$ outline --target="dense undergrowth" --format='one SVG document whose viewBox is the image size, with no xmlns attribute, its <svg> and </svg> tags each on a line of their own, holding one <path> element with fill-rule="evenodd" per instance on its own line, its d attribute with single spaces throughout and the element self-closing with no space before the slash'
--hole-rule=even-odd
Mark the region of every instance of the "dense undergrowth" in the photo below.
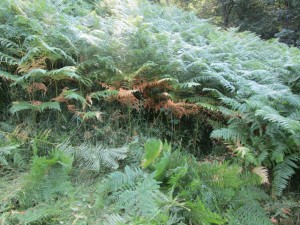
<svg viewBox="0 0 300 225">
<path fill-rule="evenodd" d="M 0 220 L 1 224 L 231 224 L 280 224 L 299 223 L 299 178 L 300 144 L 300 50 L 272 41 L 263 41 L 250 32 L 241 33 L 234 29 L 221 30 L 190 13 L 174 8 L 151 4 L 143 0 L 85 1 L 9 0 L 0 2 L 0 176 Z"/>
</svg>

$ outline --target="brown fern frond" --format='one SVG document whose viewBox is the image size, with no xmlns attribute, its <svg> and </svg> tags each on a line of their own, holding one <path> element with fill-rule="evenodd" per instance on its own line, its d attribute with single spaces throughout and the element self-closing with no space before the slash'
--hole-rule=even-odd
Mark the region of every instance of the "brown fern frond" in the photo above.
<svg viewBox="0 0 300 225">
<path fill-rule="evenodd" d="M 172 88 L 172 87 L 168 81 L 170 81 L 167 79 L 162 79 L 160 80 L 148 82 L 146 81 L 140 81 L 135 83 L 134 89 L 139 90 L 145 97 L 153 95 L 153 89 L 154 91 L 159 93 L 161 92 L 165 92 L 173 89 Z"/>
<path fill-rule="evenodd" d="M 76 107 L 77 106 L 73 105 L 68 104 L 67 107 L 68 111 L 74 113 L 78 112 L 77 111 Z"/>
<path fill-rule="evenodd" d="M 66 100 L 63 94 L 65 91 L 69 90 L 69 88 L 67 87 L 65 87 L 61 90 L 63 91 L 56 97 L 51 99 L 51 101 L 62 102 L 63 103 L 67 103 L 68 104 L 67 98 Z"/>
<path fill-rule="evenodd" d="M 107 84 L 108 83 L 101 82 L 97 82 L 101 87 L 106 89 L 109 90 L 116 90 L 116 88 Z"/>
<path fill-rule="evenodd" d="M 20 65 L 18 66 L 17 71 L 19 73 L 27 73 L 34 69 L 45 69 L 47 66 L 46 61 L 47 57 L 42 57 L 40 58 L 34 59 L 29 62 L 25 63 L 26 64 Z"/>
<path fill-rule="evenodd" d="M 63 103 L 67 103 L 67 100 L 61 95 L 60 95 L 56 97 L 51 99 L 51 101 L 62 102 Z"/>
<path fill-rule="evenodd" d="M 199 108 L 197 105 L 189 103 L 182 102 L 176 103 L 171 100 L 166 100 L 168 101 L 163 101 L 158 104 L 155 106 L 155 110 L 159 110 L 162 108 L 166 109 L 170 109 L 174 115 L 178 118 L 182 118 L 180 117 L 185 116 L 195 115 L 199 113 Z"/>
<path fill-rule="evenodd" d="M 31 94 L 37 91 L 43 91 L 41 92 L 45 95 L 46 94 L 48 89 L 47 88 L 43 83 L 32 83 L 31 85 L 27 86 L 26 91 L 27 89 L 27 93 Z"/>
<path fill-rule="evenodd" d="M 121 88 L 120 87 L 119 92 L 116 98 L 120 103 L 128 106 L 137 110 L 140 110 L 140 105 L 139 100 L 132 94 L 137 91 L 135 90 L 126 90 Z"/>
</svg>

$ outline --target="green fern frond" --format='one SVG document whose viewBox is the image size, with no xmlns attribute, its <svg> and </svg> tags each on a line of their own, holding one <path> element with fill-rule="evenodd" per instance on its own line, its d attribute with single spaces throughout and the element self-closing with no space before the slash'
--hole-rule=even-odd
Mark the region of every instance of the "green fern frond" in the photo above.
<svg viewBox="0 0 300 225">
<path fill-rule="evenodd" d="M 289 147 L 284 143 L 282 143 L 278 141 L 277 142 L 273 143 L 277 145 L 275 147 L 271 154 L 271 159 L 275 161 L 276 163 L 280 163 L 283 162 L 285 156 L 289 151 Z"/>
<path fill-rule="evenodd" d="M 252 164 L 256 165 L 258 164 L 255 157 L 254 156 L 253 152 L 248 148 L 246 147 L 241 146 L 237 148 L 236 148 L 235 152 L 238 154 L 236 155 L 244 159 L 246 165 Z"/>
<path fill-rule="evenodd" d="M 35 205 L 39 202 L 43 202 L 48 201 L 55 196 L 62 195 L 70 195 L 72 188 L 69 175 L 72 168 L 72 164 L 73 160 L 60 151 L 56 150 L 50 153 L 48 157 L 34 157 L 29 175 L 23 188 L 23 192 L 20 196 L 19 199 L 21 207 L 31 207 Z"/>
<path fill-rule="evenodd" d="M 45 79 L 46 73 L 47 71 L 43 69 L 32 69 L 30 72 L 20 77 L 18 77 L 12 85 L 15 85 L 24 83 L 25 81 L 28 82 L 41 82 Z"/>
<path fill-rule="evenodd" d="M 132 188 L 134 188 L 135 184 L 140 180 L 146 179 L 145 178 L 145 172 L 139 168 L 138 167 L 134 168 L 131 168 L 127 166 L 124 169 L 124 173 L 119 171 L 109 174 L 105 181 L 101 186 L 100 189 L 102 192 L 106 191 L 111 192 L 111 191 L 116 193 L 117 190 L 124 190 Z"/>
<path fill-rule="evenodd" d="M 13 223 L 18 221 L 18 223 L 23 224 L 44 223 L 51 221 L 55 221 L 56 217 L 61 216 L 61 208 L 62 204 L 63 203 L 59 202 L 57 203 L 53 203 L 49 204 L 41 203 L 24 211 L 20 212 L 18 212 L 14 215 L 9 218 L 9 220 L 13 222 Z"/>
<path fill-rule="evenodd" d="M 11 47 L 15 48 L 19 48 L 19 45 L 12 41 L 2 37 L 0 37 L 0 46 L 6 47 L 7 48 L 11 48 Z"/>
<path fill-rule="evenodd" d="M 297 167 L 299 166 L 295 163 L 300 161 L 300 156 L 295 154 L 287 156 L 284 159 L 284 161 L 278 164 L 274 167 L 273 172 L 274 178 L 272 183 L 273 193 L 278 196 L 282 195 L 283 190 L 287 187 L 288 183 L 288 182 L 291 177 L 295 172 L 295 169 L 299 168 Z"/>
<path fill-rule="evenodd" d="M 29 64 L 33 61 L 35 60 L 33 59 L 39 58 L 39 57 L 41 53 L 40 49 L 35 47 L 32 47 L 31 49 L 30 47 L 30 51 L 29 49 L 26 54 L 20 59 L 19 66 L 20 68 L 24 68 L 28 67 Z"/>
<path fill-rule="evenodd" d="M 138 168 L 132 168 L 125 166 L 124 173 L 117 171 L 108 175 L 102 182 L 100 189 L 100 194 L 101 196 L 96 204 L 96 206 L 106 209 L 110 209 L 118 213 L 122 212 L 125 216 L 146 218 L 150 221 L 154 219 L 156 215 L 158 215 L 161 209 L 161 205 L 167 204 L 169 201 L 168 197 L 159 191 L 159 186 L 157 181 L 153 179 L 153 176 L 145 172 Z"/>
<path fill-rule="evenodd" d="M 15 150 L 20 146 L 18 145 L 9 145 L 7 146 L 0 146 L 0 165 L 5 166 L 9 165 L 9 163 L 7 157 L 7 156 L 11 155 L 13 150 Z"/>
<path fill-rule="evenodd" d="M 73 99 L 80 102 L 82 105 L 83 106 L 87 104 L 87 102 L 85 98 L 79 94 L 75 92 L 77 90 L 75 89 L 71 90 L 64 90 L 62 93 L 63 97 L 68 100 L 72 100 Z"/>
<path fill-rule="evenodd" d="M 155 179 L 159 181 L 162 181 L 165 177 L 166 173 L 170 163 L 171 163 L 171 152 L 167 151 L 165 151 L 164 150 L 163 155 L 159 161 L 154 165 L 155 169 Z"/>
<path fill-rule="evenodd" d="M 296 111 L 289 115 L 288 118 L 293 120 L 300 121 L 300 110 L 296 110 Z"/>
<path fill-rule="evenodd" d="M 245 137 L 241 131 L 235 129 L 227 128 L 223 128 L 215 130 L 211 133 L 211 138 L 220 139 L 222 139 L 226 141 L 230 141 L 237 142 L 242 141 L 240 142 L 245 142 Z"/>
<path fill-rule="evenodd" d="M 215 105 L 207 103 L 201 102 L 197 102 L 196 104 L 205 108 L 209 110 L 217 112 L 218 110 L 219 112 L 219 107 Z"/>
<path fill-rule="evenodd" d="M 147 141 L 144 146 L 145 148 L 145 158 L 142 162 L 143 169 L 147 167 L 157 159 L 163 149 L 163 144 L 161 140 L 155 139 L 151 139 Z"/>
<path fill-rule="evenodd" d="M 119 94 L 118 93 L 118 91 L 116 90 L 106 90 L 102 91 L 94 92 L 90 94 L 91 98 L 96 98 L 94 99 L 100 100 L 101 98 L 105 98 Z"/>
<path fill-rule="evenodd" d="M 10 81 L 14 81 L 13 82 L 19 79 L 19 76 L 13 75 L 10 73 L 3 71 L 0 70 L 0 77 L 1 77 L 6 80 Z"/>
<path fill-rule="evenodd" d="M 240 112 L 245 111 L 242 109 L 246 107 L 245 106 L 236 100 L 235 99 L 224 96 L 223 96 L 219 98 L 222 102 L 223 103 L 227 105 L 227 106 L 231 106 L 229 107 L 234 110 L 238 110 Z"/>
<path fill-rule="evenodd" d="M 45 102 L 41 103 L 41 104 L 37 106 L 37 110 L 40 112 L 44 112 L 47 108 L 48 109 L 54 110 L 61 111 L 60 104 L 57 102 Z"/>
<path fill-rule="evenodd" d="M 257 202 L 252 202 L 254 203 L 246 204 L 237 209 L 233 210 L 231 210 L 230 214 L 228 217 L 228 221 L 230 225 L 242 224 L 253 225 L 258 225 L 256 224 L 265 225 L 272 225 L 272 223 L 266 212 Z"/>
<path fill-rule="evenodd" d="M 28 110 L 32 110 L 36 108 L 31 104 L 28 102 L 13 102 L 13 104 L 11 108 L 10 107 L 10 111 L 13 115 L 14 114 L 21 111 Z"/>
<path fill-rule="evenodd" d="M 61 110 L 60 106 L 58 102 L 46 102 L 35 104 L 27 102 L 13 102 L 13 104 L 11 108 L 10 107 L 10 111 L 12 114 L 16 114 L 18 112 L 26 110 L 31 110 L 40 112 L 44 112 L 47 109 L 55 110 L 60 111 L 62 111 Z"/>
<path fill-rule="evenodd" d="M 186 99 L 186 100 L 193 103 L 203 102 L 204 103 L 217 104 L 217 103 L 216 99 L 208 97 L 200 96 L 194 96 L 192 97 Z"/>
<path fill-rule="evenodd" d="M 222 218 L 219 214 L 211 212 L 210 210 L 206 208 L 199 198 L 192 202 L 187 202 L 187 207 L 191 210 L 188 214 L 189 219 L 191 220 L 193 224 L 205 225 L 212 224 L 223 224 L 227 221 L 226 220 Z"/>
<path fill-rule="evenodd" d="M 86 169 L 98 172 L 103 168 L 117 169 L 119 166 L 118 161 L 126 158 L 128 150 L 129 149 L 125 146 L 121 148 L 106 148 L 99 144 L 95 146 L 88 143 L 83 143 L 76 147 L 72 147 L 68 141 L 57 146 L 60 150 L 66 153 L 66 154 L 74 156 L 76 164 L 77 162 L 79 166 Z"/>
<path fill-rule="evenodd" d="M 280 96 L 280 99 L 294 107 L 298 109 L 299 111 L 300 109 L 300 96 L 295 94 L 289 94 L 291 95 L 286 95 Z"/>
<path fill-rule="evenodd" d="M 76 72 L 76 68 L 71 66 L 66 66 L 60 69 L 52 70 L 47 73 L 47 76 L 52 79 L 57 81 L 67 79 L 72 79 L 80 81 L 81 79 L 81 78 Z"/>
<path fill-rule="evenodd" d="M 300 122 L 295 120 L 290 119 L 282 116 L 276 111 L 273 109 L 269 107 L 264 107 L 261 109 L 256 111 L 255 115 L 258 116 L 259 116 L 269 121 L 270 122 L 275 123 L 279 125 L 287 131 L 293 134 L 300 131 Z"/>
<path fill-rule="evenodd" d="M 185 89 L 195 87 L 201 85 L 200 83 L 194 82 L 185 82 L 177 84 L 178 87 L 182 89 Z"/>
<path fill-rule="evenodd" d="M 236 208 L 242 205 L 252 203 L 256 203 L 259 201 L 266 201 L 271 199 L 271 196 L 267 194 L 264 190 L 258 187 L 250 186 L 244 186 L 246 187 L 242 187 L 234 197 L 231 203 L 233 208 Z"/>
<path fill-rule="evenodd" d="M 0 62 L 4 62 L 10 65 L 17 65 L 19 62 L 20 61 L 16 58 L 8 55 L 2 52 L 0 52 Z"/>
<path fill-rule="evenodd" d="M 125 217 L 118 214 L 114 213 L 112 214 L 104 215 L 105 221 L 106 221 L 108 225 L 120 225 L 127 224 L 128 220 L 129 219 L 123 218 Z"/>
</svg>

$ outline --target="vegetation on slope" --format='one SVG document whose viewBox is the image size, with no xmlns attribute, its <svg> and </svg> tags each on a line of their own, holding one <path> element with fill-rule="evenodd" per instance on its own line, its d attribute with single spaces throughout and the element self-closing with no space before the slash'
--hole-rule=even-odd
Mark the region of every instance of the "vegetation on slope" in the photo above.
<svg viewBox="0 0 300 225">
<path fill-rule="evenodd" d="M 300 47 L 300 26 L 299 28 L 300 20 L 300 2 L 297 0 L 253 0 L 249 1 L 245 0 L 212 0 L 208 1 L 202 0 L 154 0 L 154 2 L 158 2 L 161 4 L 175 4 L 187 10 L 193 10 L 201 18 L 208 18 L 218 25 L 226 27 L 238 27 L 243 31 L 248 30 L 254 32 L 264 39 L 277 38 L 282 42 L 292 46 Z"/>
<path fill-rule="evenodd" d="M 177 8 L 160 6 L 141 0 L 88 2 L 84 1 L 71 2 L 62 0 L 48 1 L 43 0 L 27 1 L 16 0 L 0 2 L 0 94 L 1 100 L 0 129 L 0 158 L 1 188 L 7 196 L 1 196 L 0 217 L 1 224 L 77 224 L 175 224 L 270 224 L 283 221 L 298 207 L 296 202 L 280 199 L 284 191 L 299 183 L 290 181 L 299 165 L 300 157 L 300 76 L 299 72 L 300 50 L 272 41 L 263 41 L 254 34 L 247 32 L 240 33 L 235 29 L 221 30 L 191 13 L 181 11 Z M 164 143 L 158 139 L 167 139 L 174 147 Z M 278 213 L 277 206 L 283 210 Z"/>
</svg>

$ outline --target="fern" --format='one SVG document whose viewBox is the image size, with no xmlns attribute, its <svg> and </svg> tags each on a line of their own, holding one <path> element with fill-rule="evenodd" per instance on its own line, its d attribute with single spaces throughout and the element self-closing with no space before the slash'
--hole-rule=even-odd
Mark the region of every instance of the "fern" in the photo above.
<svg viewBox="0 0 300 225">
<path fill-rule="evenodd" d="M 16 58 L 8 55 L 4 53 L 0 52 L 0 62 L 4 62 L 9 64 L 10 65 L 17 65 L 19 62 L 20 61 Z"/>
<path fill-rule="evenodd" d="M 11 106 L 10 112 L 14 114 L 20 111 L 26 110 L 30 110 L 34 109 L 34 106 L 31 104 L 27 102 L 14 102 L 12 108 Z"/>
<path fill-rule="evenodd" d="M 83 106 L 87 104 L 86 99 L 79 94 L 75 92 L 75 88 L 74 90 L 63 90 L 62 94 L 63 98 L 64 98 L 68 100 L 72 100 L 73 99 L 79 101 L 82 105 Z"/>
<path fill-rule="evenodd" d="M 155 220 L 155 218 L 160 212 L 162 205 L 166 205 L 169 200 L 164 194 L 159 191 L 159 186 L 157 181 L 155 181 L 151 175 L 146 173 L 138 168 L 132 168 L 125 166 L 124 173 L 118 171 L 108 175 L 108 177 L 103 180 L 100 189 L 100 196 L 95 206 L 99 208 L 109 208 L 117 213 L 119 213 L 123 211 L 125 215 L 132 217 L 138 217 L 145 218 L 149 221 Z"/>
<path fill-rule="evenodd" d="M 60 111 L 61 111 L 59 103 L 55 102 L 44 102 L 40 104 L 37 108 L 37 109 L 39 112 L 43 112 L 47 109 L 55 110 Z"/>
<path fill-rule="evenodd" d="M 114 90 L 103 90 L 105 91 L 100 91 L 91 93 L 90 96 L 92 98 L 96 98 L 94 99 L 100 100 L 102 98 L 107 98 L 111 96 L 117 95 L 118 93 L 118 91 Z"/>
<path fill-rule="evenodd" d="M 65 79 L 69 79 L 80 80 L 81 78 L 77 73 L 76 75 L 76 71 L 75 67 L 63 67 L 63 68 L 55 70 L 52 70 L 47 73 L 47 76 L 52 79 L 56 81 L 62 80 Z"/>
<path fill-rule="evenodd" d="M 288 182 L 291 176 L 295 173 L 295 169 L 299 167 L 298 166 L 296 163 L 296 162 L 300 161 L 300 156 L 295 154 L 285 157 L 284 161 L 278 164 L 274 167 L 274 178 L 272 182 L 273 192 L 274 195 L 280 196 L 288 184 Z"/>
<path fill-rule="evenodd" d="M 1 146 L 0 144 L 0 165 L 3 166 L 7 166 L 9 165 L 9 161 L 8 159 L 11 154 L 13 154 L 13 151 L 17 149 L 19 146 L 20 145 L 15 145 Z"/>
<path fill-rule="evenodd" d="M 30 72 L 20 77 L 18 77 L 12 85 L 23 84 L 21 83 L 28 82 L 40 82 L 44 80 L 47 71 L 43 69 L 32 69 Z"/>
<path fill-rule="evenodd" d="M 53 203 L 51 205 L 43 203 L 37 205 L 25 211 L 19 212 L 18 212 L 14 215 L 10 217 L 9 217 L 8 221 L 12 223 L 33 224 L 31 223 L 47 223 L 50 221 L 55 221 L 56 217 L 57 217 L 61 215 L 61 211 L 60 207 L 61 207 L 61 203 L 59 202 L 60 204 L 56 203 L 57 204 Z"/>
<path fill-rule="evenodd" d="M 8 48 L 12 47 L 14 48 L 18 48 L 19 46 L 14 42 L 5 38 L 0 37 L 0 45 L 5 47 Z"/>
<path fill-rule="evenodd" d="M 43 112 L 47 109 L 61 111 L 60 106 L 58 102 L 37 102 L 33 103 L 25 102 L 14 102 L 12 108 L 11 106 L 10 111 L 12 114 L 16 114 L 18 112 L 26 110 L 31 110 L 35 112 Z"/>
<path fill-rule="evenodd" d="M 257 110 L 256 113 L 257 116 L 260 116 L 269 121 L 273 123 L 275 123 L 279 125 L 286 130 L 292 133 L 294 133 L 300 131 L 300 122 L 287 118 L 284 117 L 280 115 L 273 109 L 272 109 L 268 107 L 265 107 L 260 110 Z"/>
<path fill-rule="evenodd" d="M 247 204 L 241 207 L 236 210 L 230 212 L 230 214 L 228 218 L 229 219 L 228 223 L 233 225 L 237 224 L 258 225 L 256 224 L 267 225 L 271 225 L 272 223 L 270 219 L 267 215 L 264 209 L 257 203 L 253 203 L 251 204 Z"/>
<path fill-rule="evenodd" d="M 72 189 L 71 184 L 69 180 L 69 173 L 72 167 L 72 159 L 68 157 L 58 150 L 54 150 L 54 151 L 50 153 L 49 157 L 35 157 L 32 163 L 31 170 L 24 185 L 22 194 L 19 198 L 20 204 L 23 208 L 31 207 L 38 202 L 48 201 L 55 196 L 64 195 L 68 195 Z"/>
<path fill-rule="evenodd" d="M 239 131 L 241 130 L 237 130 L 229 128 L 222 128 L 220 129 L 214 130 L 211 134 L 211 138 L 222 139 L 224 139 L 226 141 L 230 141 L 237 142 L 242 141 L 240 142 L 245 142 L 245 136 Z"/>
<path fill-rule="evenodd" d="M 223 224 L 227 221 L 223 219 L 222 220 L 221 216 L 208 210 L 201 201 L 200 199 L 196 199 L 196 201 L 194 202 L 187 202 L 187 206 L 191 209 L 191 213 L 189 213 L 189 217 L 193 223 L 200 224 L 198 225 L 215 224 Z"/>
<path fill-rule="evenodd" d="M 3 71 L 0 70 L 0 77 L 4 78 L 6 80 L 11 81 L 15 81 L 19 79 L 19 77 L 15 75 L 10 74 L 10 73 Z"/>
<path fill-rule="evenodd" d="M 150 139 L 152 140 L 148 140 L 145 144 L 145 158 L 143 162 L 142 161 L 142 166 L 145 168 L 149 166 L 160 154 L 163 149 L 163 144 L 160 140 L 154 139 Z"/>
<path fill-rule="evenodd" d="M 80 145 L 76 147 L 72 147 L 68 141 L 57 146 L 59 149 L 67 154 L 75 157 L 75 161 L 79 166 L 88 170 L 94 171 L 98 172 L 104 168 L 117 169 L 119 166 L 118 161 L 126 158 L 128 150 L 126 146 L 119 148 L 106 148 L 99 144 L 95 146 L 85 142 Z"/>
</svg>

